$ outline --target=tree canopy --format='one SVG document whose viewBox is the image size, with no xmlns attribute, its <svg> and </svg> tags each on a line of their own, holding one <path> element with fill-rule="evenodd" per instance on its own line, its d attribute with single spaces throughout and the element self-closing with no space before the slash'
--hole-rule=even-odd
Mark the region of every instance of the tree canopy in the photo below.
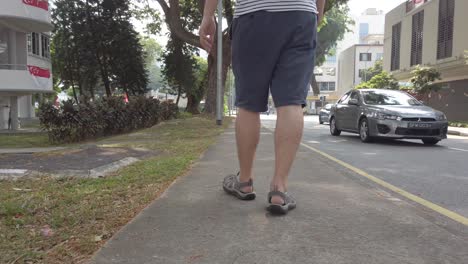
<svg viewBox="0 0 468 264">
<path fill-rule="evenodd" d="M 138 2 L 143 3 L 144 7 L 140 9 L 140 15 L 150 18 L 149 29 L 157 29 L 160 21 L 164 20 L 171 34 L 182 41 L 195 47 L 201 48 L 199 41 L 199 37 L 194 33 L 199 26 L 201 22 L 205 0 L 156 0 L 165 14 L 163 19 L 156 9 L 150 7 L 150 0 L 138 0 Z M 323 34 L 339 33 L 337 37 L 332 37 L 322 38 L 328 42 L 318 43 L 320 50 L 317 57 L 317 62 L 320 62 L 330 50 L 342 36 L 347 29 L 340 27 L 337 30 L 337 25 L 345 25 L 351 21 L 347 15 L 347 9 L 343 6 L 349 0 L 328 0 L 325 9 L 325 13 L 337 8 L 340 10 L 335 13 L 326 14 L 326 17 L 330 16 L 330 19 L 324 19 L 325 23 Z M 208 58 L 208 74 L 206 106 L 205 108 L 208 113 L 214 113 L 216 104 L 216 48 L 214 48 Z M 223 84 L 225 83 L 228 70 L 231 62 L 230 57 L 230 53 L 231 49 L 228 30 L 224 30 L 222 39 L 223 45 L 223 63 L 222 72 Z M 234 13 L 234 0 L 223 0 L 224 17 L 229 27 L 231 26 Z"/>
<path fill-rule="evenodd" d="M 56 0 L 52 15 L 54 27 L 52 44 L 55 52 L 52 60 L 55 74 L 64 89 L 72 88 L 75 99 L 78 100 L 77 89 L 80 96 L 91 98 L 100 93 L 103 85 L 107 96 L 111 96 L 114 91 L 126 92 L 132 94 L 144 94 L 147 90 L 148 77 L 145 68 L 144 52 L 137 33 L 130 22 L 132 15 L 130 8 L 130 0 Z"/>
<path fill-rule="evenodd" d="M 433 82 L 441 79 L 441 74 L 435 68 L 429 67 L 422 67 L 418 65 L 412 72 L 413 76 L 410 81 L 412 83 L 414 92 L 420 94 L 424 94 L 428 93 L 432 91 L 438 91 L 441 87 Z"/>
</svg>

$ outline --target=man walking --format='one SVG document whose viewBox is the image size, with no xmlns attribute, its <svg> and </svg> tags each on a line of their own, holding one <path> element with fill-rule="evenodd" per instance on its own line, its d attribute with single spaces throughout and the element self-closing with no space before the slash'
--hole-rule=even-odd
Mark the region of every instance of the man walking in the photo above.
<svg viewBox="0 0 468 264">
<path fill-rule="evenodd" d="M 317 24 L 321 20 L 326 0 L 237 0 L 231 31 L 232 41 L 232 64 L 236 82 L 236 105 L 239 109 L 236 121 L 236 137 L 240 172 L 236 175 L 228 175 L 222 183 L 225 191 L 243 200 L 253 200 L 256 196 L 253 187 L 253 179 L 252 168 L 256 150 L 260 135 L 260 114 L 268 109 L 268 96 L 271 92 L 277 112 L 277 121 L 275 133 L 275 171 L 268 196 L 268 210 L 273 213 L 284 214 L 296 207 L 296 202 L 287 191 L 287 179 L 302 137 L 303 127 L 303 108 L 306 104 L 308 85 L 314 66 L 314 56 L 316 45 Z M 203 19 L 200 29 L 200 43 L 208 52 L 212 49 L 216 26 L 214 16 L 217 0 L 206 0 Z"/>
</svg>

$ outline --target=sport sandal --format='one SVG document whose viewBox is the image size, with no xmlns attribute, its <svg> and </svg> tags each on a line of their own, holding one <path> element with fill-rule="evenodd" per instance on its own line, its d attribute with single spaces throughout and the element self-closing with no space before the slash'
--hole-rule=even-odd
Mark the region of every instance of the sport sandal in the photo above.
<svg viewBox="0 0 468 264">
<path fill-rule="evenodd" d="M 287 214 L 289 210 L 296 208 L 296 202 L 287 192 L 283 192 L 275 190 L 276 191 L 270 191 L 268 194 L 268 200 L 269 206 L 268 204 L 267 210 L 273 214 Z M 283 199 L 284 203 L 282 205 L 278 204 L 272 204 L 271 201 L 273 196 L 279 196 Z"/>
<path fill-rule="evenodd" d="M 254 200 L 256 197 L 256 193 L 255 193 L 252 188 L 252 192 L 243 192 L 242 189 L 246 187 L 253 187 L 253 182 L 251 178 L 248 182 L 240 182 L 239 179 L 239 173 L 236 175 L 229 175 L 225 177 L 223 183 L 223 187 L 224 191 L 242 200 Z"/>
</svg>

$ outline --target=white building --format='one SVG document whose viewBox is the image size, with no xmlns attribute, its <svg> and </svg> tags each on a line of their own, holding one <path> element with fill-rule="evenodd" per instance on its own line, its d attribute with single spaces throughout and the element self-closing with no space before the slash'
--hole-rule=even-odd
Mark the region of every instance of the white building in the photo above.
<svg viewBox="0 0 468 264">
<path fill-rule="evenodd" d="M 322 105 L 320 98 L 324 96 L 327 97 L 336 90 L 337 76 L 337 59 L 336 55 L 332 56 L 327 56 L 325 61 L 322 66 L 314 68 L 314 72 L 318 86 L 320 90 L 320 95 L 315 97 L 311 86 L 308 97 L 308 107 L 307 112 L 315 114 Z"/>
<path fill-rule="evenodd" d="M 322 104 L 321 98 L 325 98 L 325 102 L 330 103 L 336 102 L 341 96 L 345 92 L 354 86 L 354 84 L 360 82 L 359 71 L 363 67 L 372 67 L 377 59 L 383 57 L 383 48 L 374 45 L 383 43 L 385 16 L 383 11 L 376 8 L 368 8 L 358 16 L 351 16 L 355 23 L 350 32 L 346 33 L 343 40 L 338 43 L 336 49 L 336 55 L 328 57 L 325 63 L 321 66 L 315 68 L 316 78 L 320 91 L 320 95 L 314 96 L 312 90 L 309 92 L 308 101 L 309 112 L 314 113 L 319 109 Z M 376 47 L 371 48 L 371 61 L 365 61 L 361 62 L 358 58 L 353 64 L 354 57 L 349 57 L 348 55 L 353 52 L 349 49 L 359 44 L 371 44 Z M 367 52 L 367 48 L 361 48 L 364 46 L 356 46 L 354 50 L 358 53 L 363 53 Z M 340 81 L 342 73 L 344 78 L 348 81 L 346 82 Z M 340 62 L 338 58 L 347 59 L 346 62 Z M 343 56 L 341 56 L 344 51 L 348 52 Z M 339 68 L 341 64 L 341 72 Z"/>
<path fill-rule="evenodd" d="M 26 119 L 34 117 L 34 108 L 32 100 L 32 94 L 52 92 L 52 81 L 50 55 L 49 47 L 50 43 L 48 31 L 49 33 L 52 29 L 51 19 L 49 5 L 47 0 L 2 0 L 0 3 L 0 129 L 6 129 L 10 126 L 13 130 L 19 127 L 19 119 L 23 118 Z"/>
<path fill-rule="evenodd" d="M 339 77 L 338 78 L 338 85 L 337 94 L 342 94 L 360 84 L 365 77 L 365 71 L 364 70 L 374 66 L 376 61 L 383 59 L 383 52 L 384 48 L 383 44 L 358 44 L 350 47 L 341 53 L 339 57 L 338 70 Z"/>
<path fill-rule="evenodd" d="M 338 56 L 343 51 L 356 44 L 364 44 L 369 43 L 369 39 L 365 39 L 370 35 L 384 35 L 385 23 L 385 15 L 383 11 L 375 8 L 368 8 L 362 13 L 358 16 L 351 16 L 355 23 L 351 28 L 351 32 L 346 33 L 343 40 L 338 43 L 337 48 L 337 52 Z"/>
<path fill-rule="evenodd" d="M 441 85 L 443 89 L 437 93 L 430 93 L 422 101 L 439 110 L 444 111 L 449 119 L 468 121 L 468 7 L 468 0 L 411 0 L 398 6 L 386 15 L 385 40 L 385 49 L 384 70 L 391 72 L 399 81 L 408 81 L 411 77 L 411 71 L 418 65 L 426 65 L 436 68 L 442 75 Z"/>
</svg>

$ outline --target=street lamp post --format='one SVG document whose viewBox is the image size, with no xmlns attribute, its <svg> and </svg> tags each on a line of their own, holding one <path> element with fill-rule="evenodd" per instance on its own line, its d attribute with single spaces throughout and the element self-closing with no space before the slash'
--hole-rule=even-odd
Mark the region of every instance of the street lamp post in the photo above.
<svg viewBox="0 0 468 264">
<path fill-rule="evenodd" d="M 216 121 L 217 125 L 222 125 L 223 111 L 222 98 L 223 100 L 222 87 L 222 16 L 222 0 L 218 0 L 218 4 L 217 8 L 218 16 L 217 39 L 217 91 L 216 114 Z"/>
</svg>

